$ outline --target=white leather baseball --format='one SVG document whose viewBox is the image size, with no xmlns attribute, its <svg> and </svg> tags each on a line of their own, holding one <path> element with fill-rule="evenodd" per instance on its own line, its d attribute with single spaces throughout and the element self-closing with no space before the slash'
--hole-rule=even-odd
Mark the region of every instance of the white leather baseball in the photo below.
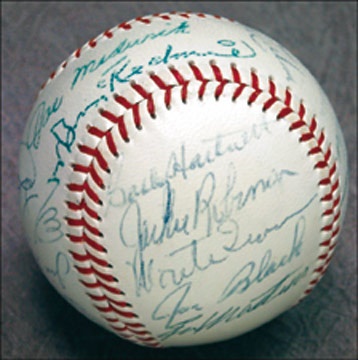
<svg viewBox="0 0 358 360">
<path fill-rule="evenodd" d="M 276 42 L 257 31 L 233 21 L 205 14 L 165 13 L 135 19 L 108 30 L 73 53 L 51 76 L 40 91 L 28 121 L 20 151 L 21 214 L 32 250 L 43 272 L 59 293 L 88 318 L 118 335 L 141 345 L 158 347 L 201 344 L 232 338 L 262 325 L 296 304 L 309 293 L 323 275 L 332 256 L 343 218 L 346 200 L 347 165 L 344 140 L 334 113 L 323 91 L 309 72 L 296 58 Z"/>
</svg>

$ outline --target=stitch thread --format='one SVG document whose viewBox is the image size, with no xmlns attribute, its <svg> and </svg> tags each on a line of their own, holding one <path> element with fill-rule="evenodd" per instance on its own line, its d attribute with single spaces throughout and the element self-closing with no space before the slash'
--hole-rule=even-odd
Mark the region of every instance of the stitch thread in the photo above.
<svg viewBox="0 0 358 360">
<path fill-rule="evenodd" d="M 122 31 L 130 31 L 135 23 L 138 23 L 146 25 L 150 25 L 152 22 L 152 18 L 154 19 L 158 18 L 164 21 L 171 21 L 173 16 L 177 16 L 182 17 L 186 19 L 197 16 L 201 19 L 211 16 L 206 14 L 201 13 L 197 13 L 185 12 L 181 13 L 173 11 L 169 13 L 157 13 L 145 18 L 143 17 L 138 17 L 135 19 L 128 22 L 123 22 L 111 29 L 106 30 L 97 37 L 90 40 L 84 45 L 76 50 L 70 57 L 67 61 L 66 61 L 54 71 L 52 72 L 47 81 L 42 84 L 39 91 L 42 91 L 50 81 L 54 80 L 57 76 L 68 64 L 70 62 L 81 57 L 81 54 L 85 51 L 92 49 L 96 47 L 101 38 L 112 39 L 114 34 L 117 30 Z M 225 19 L 218 15 L 212 15 L 213 18 L 223 20 Z M 231 22 L 235 21 L 231 19 L 227 20 Z"/>
<path fill-rule="evenodd" d="M 123 318 L 138 318 L 132 310 L 122 310 L 129 307 L 126 301 L 112 298 L 117 295 L 124 295 L 119 288 L 119 280 L 107 272 L 111 265 L 89 251 L 103 253 L 107 251 L 97 238 L 103 236 L 99 230 L 87 221 L 86 217 L 96 220 L 97 214 L 82 196 L 80 205 L 68 202 L 69 210 L 77 214 L 75 218 L 66 218 L 68 226 L 83 230 L 83 234 L 79 236 L 69 235 L 69 241 L 77 243 L 83 243 L 89 247 L 84 249 L 84 254 L 70 252 L 77 263 L 85 263 L 87 266 L 75 265 L 81 275 L 94 277 L 93 282 L 88 282 L 81 279 L 82 284 L 87 288 L 103 289 L 101 295 L 88 294 L 98 311 L 103 314 L 105 319 L 113 325 L 110 326 L 122 336 L 143 344 L 155 346 L 161 346 L 139 322 L 134 327 L 143 329 L 139 331 L 133 331 L 133 326 L 124 322 Z M 277 122 L 291 114 L 296 114 L 299 118 L 291 123 L 289 131 L 304 130 L 299 139 L 300 143 L 312 140 L 316 142 L 308 153 L 309 157 L 322 152 L 323 160 L 318 161 L 313 168 L 318 169 L 329 168 L 329 176 L 320 180 L 318 185 L 330 188 L 328 193 L 321 198 L 321 202 L 329 202 L 333 204 L 324 212 L 321 217 L 334 215 L 330 223 L 322 228 L 322 232 L 328 235 L 319 245 L 325 249 L 324 253 L 318 256 L 319 263 L 313 271 L 314 275 L 302 297 L 306 296 L 318 282 L 323 275 L 332 257 L 332 251 L 335 246 L 335 238 L 340 230 L 337 223 L 340 218 L 340 211 L 333 215 L 340 203 L 339 186 L 339 180 L 332 181 L 337 169 L 335 160 L 331 165 L 332 155 L 330 147 L 325 152 L 322 147 L 325 140 L 323 129 L 316 137 L 317 122 L 314 116 L 308 124 L 304 118 L 306 110 L 302 102 L 296 112 L 291 106 L 292 95 L 289 89 L 286 90 L 285 99 L 281 100 L 276 96 L 276 87 L 273 80 L 269 79 L 268 93 L 270 97 L 263 105 L 264 112 L 277 102 L 281 102 L 282 106 L 277 115 Z M 213 74 L 213 79 L 206 79 L 198 66 L 191 62 L 189 66 L 192 72 L 194 80 L 201 82 L 198 92 L 199 99 L 205 95 L 206 86 L 209 82 L 213 82 L 217 85 L 213 95 L 218 100 L 222 94 L 225 86 L 229 83 L 237 84 L 232 97 L 234 102 L 242 93 L 243 89 L 249 87 L 252 91 L 248 98 L 248 104 L 254 103 L 263 92 L 256 72 L 251 71 L 251 84 L 242 83 L 239 71 L 235 66 L 231 67 L 232 79 L 225 79 L 218 65 L 214 63 L 210 64 Z M 94 203 L 101 204 L 100 197 L 94 187 L 103 188 L 103 181 L 93 165 L 95 160 L 103 171 L 108 171 L 108 164 L 98 148 L 91 148 L 85 145 L 79 145 L 79 151 L 91 157 L 93 162 L 87 167 L 80 164 L 74 164 L 73 171 L 87 174 L 87 179 L 81 184 L 70 183 L 68 187 L 69 191 L 79 192 L 87 195 Z M 87 128 L 89 136 L 95 136 L 101 140 L 105 139 L 108 148 L 113 156 L 118 156 L 118 150 L 111 134 L 112 130 L 117 129 L 119 135 L 125 142 L 129 142 L 128 133 L 122 115 L 118 116 L 106 110 L 101 110 L 99 113 L 105 121 L 109 121 L 113 127 L 105 132 L 93 126 Z M 150 116 L 155 117 L 155 106 L 152 94 L 146 90 L 143 86 L 132 82 L 129 87 L 143 98 L 134 104 L 124 97 L 119 95 L 114 95 L 114 100 L 127 111 L 131 111 L 137 130 L 141 129 L 139 106 L 140 102 L 147 102 L 146 110 Z M 187 102 L 188 94 L 187 90 L 190 80 L 186 80 L 179 70 L 173 67 L 168 68 L 177 84 L 168 84 L 156 74 L 151 73 L 149 77 L 157 87 L 164 95 L 164 102 L 169 108 L 171 99 L 171 89 L 175 86 L 181 87 L 181 97 L 183 102 Z M 119 315 L 118 320 L 104 316 L 113 313 Z M 98 301 L 106 302 L 107 306 L 96 305 Z M 89 185 L 90 178 L 94 185 Z M 106 272 L 100 268 L 107 268 Z M 82 214 L 79 220 L 78 213 Z"/>
<path fill-rule="evenodd" d="M 120 282 L 111 272 L 113 267 L 106 258 L 107 251 L 102 243 L 103 235 L 99 229 L 100 218 L 95 206 L 103 206 L 98 190 L 104 190 L 105 184 L 101 172 L 110 173 L 111 171 L 105 158 L 97 146 L 93 148 L 81 143 L 77 150 L 91 159 L 90 164 L 72 164 L 73 172 L 82 174 L 86 179 L 81 183 L 67 183 L 68 191 L 77 195 L 79 202 L 66 201 L 69 216 L 65 218 L 70 231 L 67 235 L 69 242 L 75 246 L 70 251 L 79 275 L 79 280 L 93 304 L 114 331 L 122 337 L 147 346 L 161 347 L 161 345 L 139 321 L 131 305 L 124 300 L 125 294 L 120 288 Z M 193 80 L 201 82 L 197 96 L 201 101 L 206 93 L 209 82 L 216 82 L 214 96 L 218 101 L 229 83 L 237 85 L 232 94 L 232 101 L 236 101 L 248 87 L 252 91 L 247 100 L 249 105 L 254 104 L 263 92 L 270 96 L 263 104 L 262 111 L 266 111 L 278 102 L 282 105 L 277 114 L 278 122 L 294 113 L 298 118 L 290 124 L 289 131 L 301 131 L 299 142 L 311 142 L 307 156 L 322 154 L 323 159 L 314 164 L 314 170 L 328 169 L 328 175 L 319 181 L 318 186 L 329 189 L 320 200 L 325 208 L 321 217 L 331 219 L 321 230 L 322 236 L 320 247 L 323 251 L 317 258 L 317 263 L 310 282 L 301 299 L 311 292 L 326 271 L 336 245 L 336 239 L 340 229 L 339 224 L 341 213 L 339 207 L 341 202 L 340 185 L 337 175 L 337 165 L 332 155 L 330 146 L 325 152 L 324 147 L 326 141 L 324 131 L 319 129 L 314 115 L 308 123 L 305 119 L 306 110 L 302 101 L 297 112 L 292 107 L 292 91 L 287 87 L 283 100 L 277 96 L 275 83 L 272 78 L 268 78 L 268 88 L 263 90 L 255 68 L 250 73 L 251 83 L 244 83 L 235 63 L 230 65 L 231 78 L 226 80 L 219 66 L 213 62 L 209 64 L 213 74 L 213 79 L 206 79 L 198 65 L 190 62 L 189 67 L 193 75 Z M 129 22 L 124 22 L 94 38 L 78 49 L 52 73 L 49 78 L 41 87 L 40 92 L 65 69 L 69 63 L 81 57 L 84 51 L 92 51 L 102 39 L 111 41 L 116 31 L 130 31 L 135 24 L 149 25 L 154 17 L 169 22 L 174 15 L 187 19 L 191 17 L 205 18 L 207 15 L 200 13 L 196 14 L 173 12 L 156 14 L 145 18 L 141 17 Z M 104 131 L 93 125 L 87 128 L 88 135 L 98 139 L 98 145 L 103 142 L 113 157 L 120 156 L 112 133 L 116 130 L 120 138 L 126 142 L 130 141 L 124 120 L 123 114 L 119 116 L 102 109 L 99 113 L 103 121 L 110 122 L 112 127 Z M 125 111 L 131 112 L 134 123 L 138 130 L 142 129 L 139 103 L 146 102 L 146 110 L 151 117 L 155 119 L 156 111 L 153 94 L 139 84 L 131 83 L 131 88 L 141 97 L 140 101 L 133 103 L 119 94 L 114 96 L 114 101 Z M 173 86 L 180 87 L 180 96 L 183 103 L 188 102 L 188 87 L 191 79 L 186 79 L 178 69 L 171 66 L 168 69 L 176 84 L 168 84 L 154 72 L 149 77 L 159 90 L 163 92 L 165 106 L 170 110 Z M 221 19 L 220 15 L 213 18 Z"/>
</svg>

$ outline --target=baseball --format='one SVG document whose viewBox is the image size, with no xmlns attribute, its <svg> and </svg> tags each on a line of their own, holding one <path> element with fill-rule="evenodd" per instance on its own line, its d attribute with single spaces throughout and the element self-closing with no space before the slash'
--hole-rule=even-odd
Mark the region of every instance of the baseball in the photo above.
<svg viewBox="0 0 358 360">
<path fill-rule="evenodd" d="M 207 14 L 174 12 L 142 17 L 121 24 L 104 32 L 77 50 L 55 70 L 40 90 L 28 120 L 20 147 L 19 165 L 21 216 L 31 249 L 41 269 L 51 283 L 66 300 L 87 317 L 120 337 L 144 346 L 157 347 L 197 345 L 229 339 L 261 326 L 298 303 L 316 286 L 329 265 L 342 224 L 347 197 L 347 166 L 346 151 L 341 129 L 326 95 L 308 70 L 286 49 L 260 32 L 234 21 Z"/>
</svg>

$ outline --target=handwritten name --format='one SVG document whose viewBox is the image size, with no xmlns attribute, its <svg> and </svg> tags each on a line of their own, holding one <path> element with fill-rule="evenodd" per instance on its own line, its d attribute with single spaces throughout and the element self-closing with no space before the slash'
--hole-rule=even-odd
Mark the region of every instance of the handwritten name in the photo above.
<svg viewBox="0 0 358 360">
<path fill-rule="evenodd" d="M 249 35 L 254 44 L 261 49 L 265 53 L 269 52 L 276 58 L 279 64 L 283 70 L 286 74 L 286 80 L 295 82 L 297 73 L 303 75 L 303 70 L 302 66 L 299 62 L 289 51 L 279 44 L 269 39 L 264 35 L 248 27 L 246 27 Z"/>
<path fill-rule="evenodd" d="M 46 272 L 57 280 L 60 285 L 62 289 L 66 289 L 65 282 L 66 277 L 69 273 L 71 269 L 70 262 L 66 254 L 62 252 L 59 252 L 56 254 L 54 268 L 46 267 Z"/>
<path fill-rule="evenodd" d="M 65 165 L 64 153 L 71 153 L 76 137 L 76 131 L 79 123 L 90 111 L 99 107 L 103 102 L 108 101 L 107 97 L 103 95 L 88 103 L 73 119 L 67 120 L 59 115 L 63 98 L 56 98 L 54 102 L 50 105 L 42 101 L 35 111 L 30 123 L 30 130 L 25 140 L 21 145 L 22 153 L 23 158 L 28 160 L 19 179 L 19 185 L 21 200 L 21 208 L 25 217 L 29 216 L 28 211 L 30 205 L 36 208 L 37 213 L 32 231 L 35 244 L 50 244 L 61 240 L 64 234 L 57 207 L 51 204 L 51 200 L 61 184 L 61 179 L 58 175 L 59 170 Z M 56 159 L 53 169 L 49 169 L 49 177 L 47 178 L 45 187 L 42 191 L 44 195 L 40 203 L 40 198 L 35 185 L 38 180 L 38 172 L 37 168 L 39 164 L 35 162 L 34 156 L 37 149 L 40 144 L 41 134 L 44 130 L 48 131 L 53 137 L 52 146 L 53 144 Z"/>
<path fill-rule="evenodd" d="M 189 25 L 187 21 L 184 21 L 179 24 L 173 27 L 169 22 L 166 27 L 163 28 L 156 32 L 146 33 L 144 36 L 133 39 L 134 40 L 125 39 L 110 52 L 103 55 L 98 59 L 94 59 L 90 61 L 84 65 L 75 69 L 73 79 L 71 85 L 71 89 L 74 89 L 77 84 L 85 78 L 88 74 L 93 73 L 102 68 L 110 61 L 123 54 L 128 50 L 159 38 L 163 38 L 168 37 L 172 35 L 185 34 L 190 34 L 190 29 Z M 119 63 L 123 61 L 123 57 L 119 62 Z"/>
<path fill-rule="evenodd" d="M 215 137 L 203 139 L 204 150 L 191 156 L 188 155 L 185 144 L 180 145 L 179 150 L 171 152 L 168 157 L 168 161 L 164 171 L 160 172 L 155 166 L 149 170 L 148 176 L 143 179 L 140 184 L 134 184 L 128 189 L 116 186 L 108 191 L 110 207 L 123 207 L 148 194 L 155 190 L 161 189 L 165 187 L 168 181 L 179 177 L 182 179 L 187 180 L 190 174 L 198 170 L 204 169 L 209 165 L 231 154 L 241 152 L 247 148 L 250 144 L 261 139 L 266 135 L 271 134 L 270 127 L 273 123 L 265 121 L 253 125 L 244 130 L 239 130 L 216 135 Z"/>
<path fill-rule="evenodd" d="M 266 192 L 269 191 L 298 174 L 287 169 L 274 170 L 267 178 L 261 178 L 244 190 L 234 190 L 237 185 L 238 177 L 234 166 L 229 164 L 226 178 L 227 182 L 222 195 L 218 192 L 216 175 L 212 172 L 207 173 L 198 188 L 194 190 L 192 212 L 176 215 L 175 206 L 177 193 L 168 180 L 163 191 L 163 206 L 162 215 L 159 223 L 152 223 L 144 217 L 141 205 L 138 201 L 131 202 L 124 212 L 119 225 L 119 236 L 124 246 L 133 249 L 133 259 L 126 264 L 132 269 L 136 287 L 136 293 L 139 297 L 142 291 L 151 292 L 154 283 L 158 283 L 162 289 L 172 285 L 180 285 L 195 273 L 205 271 L 209 268 L 225 261 L 230 256 L 245 246 L 263 242 L 272 232 L 278 231 L 293 218 L 303 212 L 311 203 L 315 197 L 311 199 L 303 206 L 271 226 L 253 233 L 241 235 L 239 232 L 240 226 L 237 213 L 243 209 L 249 202 L 253 202 Z M 186 263 L 179 268 L 156 269 L 158 278 L 153 278 L 154 259 L 146 256 L 147 249 L 173 240 L 178 236 L 182 237 L 181 245 L 185 240 L 186 244 L 175 247 L 167 256 L 172 258 L 176 257 L 175 264 L 182 264 L 178 258 L 186 258 Z M 208 243 L 217 237 L 221 237 L 221 247 L 215 247 L 215 253 L 207 253 Z"/>
<path fill-rule="evenodd" d="M 173 60 L 206 57 L 213 57 L 237 59 L 246 59 L 256 57 L 256 53 L 253 47 L 244 41 L 237 43 L 235 41 L 228 39 L 223 39 L 216 42 L 220 47 L 220 51 L 208 50 L 200 52 L 196 50 L 184 50 L 176 51 L 173 45 L 168 44 L 163 54 L 153 56 L 150 60 L 141 62 L 141 64 L 133 65 L 131 60 L 128 55 L 124 55 L 104 71 L 102 72 L 101 76 L 104 77 L 109 74 L 109 82 L 104 78 L 98 81 L 97 86 L 99 88 L 106 88 L 108 84 L 111 92 L 115 91 L 116 84 L 118 84 L 129 82 L 133 77 L 144 73 L 146 66 L 151 67 L 169 63 Z"/>
<path fill-rule="evenodd" d="M 63 102 L 63 96 L 59 97 L 56 97 L 54 101 L 49 104 L 44 101 L 40 102 L 36 107 L 32 113 L 29 120 L 24 143 L 28 149 L 38 149 L 41 140 L 41 136 L 42 132 L 49 122 L 55 113 L 56 114 L 59 110 Z"/>
<path fill-rule="evenodd" d="M 273 259 L 273 250 L 268 248 L 258 265 L 255 261 L 250 261 L 243 266 L 239 270 L 230 280 L 218 301 L 221 302 L 235 295 L 244 293 L 255 284 L 262 282 L 280 269 L 286 266 L 301 255 L 301 253 L 303 242 L 303 237 L 305 230 L 305 218 L 301 215 L 295 225 L 293 241 L 289 253 L 276 260 Z"/>
<path fill-rule="evenodd" d="M 231 49 L 227 52 L 221 52 L 217 51 L 209 50 L 203 52 L 199 52 L 195 50 L 174 51 L 174 47 L 172 45 L 168 44 L 166 49 L 164 55 L 152 57 L 148 64 L 150 66 L 164 64 L 168 64 L 172 60 L 187 59 L 193 57 L 204 57 L 211 56 L 225 58 L 242 58 L 242 59 L 255 57 L 256 53 L 252 46 L 242 40 L 238 46 L 235 41 L 228 39 L 217 40 L 217 44 L 225 48 Z"/>
<path fill-rule="evenodd" d="M 241 318 L 257 310 L 273 301 L 297 286 L 308 275 L 309 267 L 300 266 L 285 275 L 267 289 L 262 292 L 257 296 L 251 298 L 247 303 L 236 306 L 230 306 L 226 309 L 222 311 L 215 311 L 207 316 L 203 310 L 203 306 L 199 303 L 190 303 L 188 294 L 189 295 L 191 291 L 192 283 L 190 282 L 184 284 L 168 294 L 155 308 L 152 314 L 152 319 L 155 321 L 165 322 L 164 327 L 165 331 L 158 336 L 163 341 L 168 339 L 175 335 L 180 336 L 187 334 L 195 334 L 212 329 L 212 328 L 232 322 Z"/>
<path fill-rule="evenodd" d="M 99 96 L 101 97 L 96 98 L 85 106 L 82 110 L 78 112 L 74 119 L 69 119 L 69 121 L 64 118 L 60 118 L 59 120 L 54 123 L 50 130 L 51 134 L 54 138 L 56 161 L 49 181 L 56 180 L 60 180 L 57 176 L 58 172 L 61 168 L 65 166 L 62 152 L 71 153 L 74 144 L 76 139 L 76 134 L 77 128 L 81 120 L 85 118 L 86 116 L 91 110 L 98 109 L 100 105 L 103 105 L 103 103 L 108 101 L 108 97 L 104 95 Z"/>
</svg>

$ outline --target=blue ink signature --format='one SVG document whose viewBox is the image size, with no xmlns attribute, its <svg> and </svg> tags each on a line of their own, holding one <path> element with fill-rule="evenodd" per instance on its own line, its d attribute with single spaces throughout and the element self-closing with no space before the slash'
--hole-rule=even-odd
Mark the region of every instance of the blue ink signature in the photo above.
<svg viewBox="0 0 358 360">
<path fill-rule="evenodd" d="M 263 282 L 266 278 L 275 273 L 281 268 L 292 262 L 292 260 L 300 256 L 303 243 L 303 238 L 305 230 L 305 218 L 301 215 L 295 225 L 294 233 L 294 237 L 289 254 L 282 256 L 278 261 L 273 259 L 272 249 L 268 249 L 265 253 L 260 262 L 259 265 L 253 261 L 247 263 L 234 275 L 225 288 L 218 302 L 222 302 L 235 294 L 242 294 L 248 290 L 253 284 Z"/>
<path fill-rule="evenodd" d="M 68 124 L 64 118 L 62 118 L 55 123 L 51 128 L 50 131 L 55 139 L 55 145 L 56 163 L 50 179 L 59 180 L 57 176 L 59 169 L 65 165 L 61 154 L 61 150 L 71 153 L 73 144 L 75 143 L 76 137 L 76 132 L 78 125 L 82 118 L 84 118 L 89 111 L 93 109 L 98 108 L 103 102 L 107 102 L 108 100 L 107 96 L 103 95 L 97 98 L 85 106 L 85 108 L 78 113 L 73 124 L 72 125 Z"/>
<path fill-rule="evenodd" d="M 40 144 L 41 136 L 43 130 L 51 119 L 60 109 L 63 102 L 63 96 L 59 97 L 56 97 L 52 104 L 48 105 L 44 100 L 35 108 L 30 117 L 28 126 L 27 135 L 24 140 L 24 144 L 29 151 L 31 148 L 38 149 Z"/>
<path fill-rule="evenodd" d="M 81 111 L 77 115 L 72 125 L 67 124 L 64 117 L 55 122 L 50 129 L 55 141 L 53 143 L 55 148 L 56 160 L 51 176 L 47 180 L 47 190 L 49 191 L 38 212 L 35 222 L 34 234 L 35 242 L 44 243 L 52 243 L 57 241 L 62 238 L 63 232 L 61 229 L 61 222 L 58 217 L 58 209 L 53 206 L 48 206 L 51 199 L 60 185 L 60 179 L 58 176 L 59 169 L 64 166 L 63 156 L 61 151 L 71 152 L 76 136 L 76 130 L 80 121 L 91 109 L 96 108 L 103 102 L 108 101 L 107 97 L 103 95 L 91 102 Z M 34 191 L 34 186 L 37 180 L 37 170 L 35 165 L 33 152 L 37 151 L 40 141 L 41 133 L 52 118 L 60 108 L 62 101 L 57 98 L 50 107 L 43 101 L 38 108 L 39 110 L 35 110 L 35 114 L 42 114 L 32 118 L 40 119 L 35 122 L 34 130 L 28 136 L 26 141 L 21 144 L 24 155 L 29 161 L 26 167 L 26 173 L 19 178 L 19 184 L 21 196 L 21 204 L 24 214 L 29 205 L 34 200 L 39 198 L 38 194 Z"/>
<path fill-rule="evenodd" d="M 33 151 L 37 150 L 40 144 L 42 132 L 48 124 L 60 109 L 63 102 L 63 96 L 59 97 L 56 97 L 54 101 L 49 105 L 43 100 L 34 110 L 29 120 L 28 130 L 27 130 L 25 139 L 20 144 L 21 150 L 26 160 L 23 168 L 26 168 L 26 174 L 20 174 L 19 183 L 19 188 L 26 192 L 32 189 L 36 181 L 37 171 L 33 155 Z"/>
<path fill-rule="evenodd" d="M 293 71 L 298 72 L 302 74 L 301 66 L 299 62 L 293 56 L 290 52 L 280 45 L 271 41 L 268 44 L 266 39 L 259 33 L 253 30 L 248 27 L 246 27 L 249 32 L 249 37 L 250 35 L 251 40 L 265 52 L 270 51 L 279 62 L 282 68 L 286 72 L 286 81 L 294 81 Z"/>
<path fill-rule="evenodd" d="M 44 100 L 37 106 L 30 117 L 27 134 L 24 140 L 20 144 L 25 164 L 21 169 L 25 169 L 25 173 L 19 175 L 19 185 L 21 201 L 21 207 L 24 214 L 32 201 L 39 198 L 38 194 L 34 191 L 34 187 L 37 180 L 37 170 L 33 153 L 37 151 L 39 147 L 42 133 L 48 124 L 59 111 L 63 102 L 63 97 L 57 97 L 49 106 Z M 36 220 L 35 231 L 38 236 L 37 238 L 40 243 L 44 239 L 40 233 L 52 233 L 50 242 L 58 240 L 62 235 L 60 228 L 60 222 L 56 219 L 57 211 L 55 208 L 44 209 L 44 205 L 48 203 L 48 197 L 40 210 Z M 50 196 L 52 196 L 57 186 L 50 191 Z M 49 183 L 52 181 L 49 179 Z"/>
<path fill-rule="evenodd" d="M 162 320 L 166 320 L 166 328 L 172 327 L 176 317 L 181 316 L 181 323 L 183 322 L 182 317 L 185 314 L 192 311 L 199 312 L 203 310 L 201 306 L 197 303 L 189 306 L 182 305 L 184 301 L 191 289 L 191 283 L 189 282 L 178 287 L 173 291 L 168 294 L 156 307 L 152 314 L 152 319 L 158 321 Z M 202 317 L 202 314 L 197 314 L 183 321 L 186 323 L 194 321 Z M 174 307 L 172 306 L 174 301 Z"/>
<path fill-rule="evenodd" d="M 155 190 L 164 188 L 169 180 L 175 179 L 180 176 L 184 180 L 188 179 L 190 174 L 198 170 L 202 169 L 228 155 L 245 150 L 252 142 L 260 140 L 266 135 L 271 133 L 269 128 L 271 124 L 264 120 L 262 123 L 254 124 L 245 130 L 234 131 L 227 133 L 219 134 L 212 138 L 203 139 L 202 142 L 206 146 L 205 150 L 190 157 L 187 154 L 185 143 L 181 145 L 179 150 L 170 153 L 164 173 L 160 173 L 156 168 L 151 168 L 147 177 L 142 180 L 141 185 L 134 184 L 128 189 L 124 189 L 116 186 L 108 191 L 110 206 L 117 207 L 121 207 L 125 206 L 139 198 L 146 195 Z"/>
<path fill-rule="evenodd" d="M 120 64 L 124 62 L 120 69 L 115 71 L 111 73 L 110 78 L 110 91 L 114 93 L 116 83 L 126 83 L 130 81 L 133 76 L 138 75 L 143 73 L 144 66 L 141 65 L 130 67 L 131 60 L 128 59 L 126 55 L 114 64 L 116 65 Z M 101 88 L 106 88 L 106 80 L 102 79 L 98 82 L 97 86 Z M 101 75 L 104 76 L 107 74 L 107 70 Z M 129 71 L 130 71 L 126 74 L 125 71 Z"/>
<path fill-rule="evenodd" d="M 39 210 L 35 222 L 35 243 L 52 243 L 57 241 L 62 238 L 63 232 L 61 229 L 61 222 L 58 218 L 58 212 L 57 208 L 52 206 L 48 207 L 49 202 L 52 197 L 60 184 L 59 180 L 52 180 L 47 183 L 53 185 L 52 189 L 50 189 L 49 193 Z"/>
<path fill-rule="evenodd" d="M 185 50 L 178 52 L 176 52 L 171 44 L 168 44 L 163 55 L 159 55 L 152 57 L 147 63 L 131 66 L 131 60 L 126 54 L 120 58 L 112 65 L 102 72 L 101 76 L 104 77 L 110 73 L 109 86 L 111 92 L 115 91 L 115 87 L 117 83 L 124 83 L 128 82 L 136 75 L 143 74 L 145 65 L 149 67 L 157 66 L 163 64 L 168 64 L 172 60 L 186 59 L 196 57 L 216 57 L 238 59 L 254 58 L 257 55 L 255 51 L 247 42 L 243 41 L 238 45 L 233 41 L 228 39 L 223 39 L 216 42 L 226 50 L 230 47 L 230 50 L 225 52 L 221 52 L 210 50 L 199 52 L 195 50 Z M 106 79 L 100 79 L 97 84 L 97 87 L 104 88 L 108 85 Z"/>
<path fill-rule="evenodd" d="M 233 46 L 237 46 L 235 42 L 231 40 L 227 39 L 223 39 L 216 42 L 225 48 L 230 48 L 230 51 L 226 53 L 222 53 L 215 51 L 210 50 L 203 52 L 199 52 L 195 50 L 187 50 L 179 52 L 173 52 L 173 45 L 168 44 L 166 49 L 164 55 L 160 56 L 156 56 L 152 57 L 148 64 L 150 66 L 164 64 L 168 64 L 170 60 L 178 60 L 182 58 L 186 59 L 192 57 L 203 57 L 212 56 L 226 58 L 252 58 L 256 56 L 255 50 L 246 42 L 242 41 L 238 48 Z"/>
<path fill-rule="evenodd" d="M 48 267 L 46 268 L 46 272 L 56 278 L 62 289 L 66 289 L 65 282 L 65 278 L 69 273 L 71 268 L 70 266 L 70 262 L 68 258 L 65 253 L 59 251 L 56 255 L 54 268 L 50 268 Z"/>
<path fill-rule="evenodd" d="M 301 208 L 285 217 L 281 222 L 266 228 L 261 232 L 256 233 L 250 233 L 245 237 L 242 245 L 235 249 L 232 245 L 240 241 L 239 230 L 240 224 L 234 220 L 227 221 L 224 226 L 220 224 L 215 231 L 208 233 L 210 234 L 199 239 L 193 239 L 190 243 L 176 249 L 169 253 L 167 257 L 172 257 L 178 255 L 186 259 L 186 265 L 175 269 L 170 268 L 162 269 L 158 269 L 159 277 L 159 286 L 164 289 L 172 285 L 178 286 L 187 279 L 191 278 L 196 272 L 202 272 L 213 266 L 224 262 L 235 253 L 247 246 L 262 242 L 270 233 L 279 231 L 289 220 L 291 220 L 301 213 L 310 205 L 313 198 Z M 215 248 L 215 253 L 210 252 L 204 256 L 203 254 L 207 253 L 207 244 L 211 237 L 221 235 L 221 239 L 226 235 L 232 235 L 234 238 L 233 244 L 227 246 L 225 240 L 221 246 Z M 258 279 L 262 279 L 262 272 L 267 269 L 265 267 L 267 261 L 271 260 L 271 251 L 266 254 L 265 262 L 259 270 Z M 246 270 L 250 277 L 255 268 L 255 264 L 250 262 L 245 269 L 241 269 L 244 275 Z M 249 282 L 250 279 L 245 278 L 245 284 L 252 285 Z M 296 250 L 288 260 L 292 260 L 294 254 L 298 254 Z M 300 244 L 292 250 L 300 249 Z M 281 264 L 282 266 L 287 264 Z M 144 276 L 147 274 L 141 274 Z"/>
<path fill-rule="evenodd" d="M 199 188 L 194 191 L 192 213 L 181 214 L 180 218 L 174 213 L 176 192 L 168 180 L 163 191 L 163 209 L 160 223 L 151 224 L 149 220 L 144 218 L 139 201 L 131 202 L 124 212 L 119 224 L 119 236 L 124 246 L 134 250 L 133 260 L 126 264 L 131 268 L 135 280 L 137 297 L 142 291 L 151 292 L 154 281 L 158 281 L 160 287 L 165 288 L 171 285 L 180 285 L 198 271 L 202 272 L 211 267 L 223 262 L 234 253 L 246 246 L 262 242 L 273 232 L 277 232 L 292 219 L 302 213 L 313 201 L 318 195 L 314 195 L 305 205 L 286 216 L 280 221 L 255 233 L 239 236 L 239 224 L 237 212 L 244 208 L 249 201 L 255 201 L 259 195 L 272 189 L 297 174 L 287 169 L 274 170 L 267 179 L 260 179 L 243 191 L 237 192 L 233 191 L 237 178 L 235 169 L 231 163 L 228 169 L 226 191 L 216 202 L 213 197 L 217 193 L 215 176 L 211 171 L 205 175 Z M 154 260 L 145 256 L 147 248 L 160 245 L 170 240 L 177 235 L 191 241 L 171 251 L 167 256 L 173 258 L 178 255 L 187 258 L 186 265 L 179 269 L 170 268 L 157 270 L 158 279 L 153 279 Z M 221 248 L 215 248 L 215 255 L 211 253 L 204 256 L 204 249 L 208 247 L 206 243 L 216 237 L 221 237 Z"/>
<path fill-rule="evenodd" d="M 175 335 L 180 336 L 186 334 L 195 334 L 212 329 L 217 326 L 231 322 L 239 319 L 246 315 L 251 313 L 269 303 L 280 296 L 288 292 L 307 276 L 310 267 L 303 268 L 302 266 L 295 269 L 284 276 L 272 286 L 255 297 L 250 299 L 246 304 L 237 306 L 231 306 L 222 312 L 216 311 L 211 314 L 206 316 L 202 310 L 202 306 L 198 303 L 190 304 L 188 298 L 191 288 L 190 282 L 184 284 L 168 294 L 155 308 L 152 314 L 153 321 L 165 321 L 164 327 L 165 331 L 157 336 L 162 341 L 166 340 Z"/>
<path fill-rule="evenodd" d="M 142 37 L 137 38 L 132 40 L 125 39 L 118 45 L 109 53 L 105 54 L 99 59 L 94 59 L 82 66 L 75 69 L 74 76 L 71 86 L 71 89 L 74 89 L 77 84 L 85 78 L 88 74 L 96 72 L 99 69 L 104 67 L 109 61 L 114 59 L 120 55 L 133 48 L 141 45 L 147 42 L 160 38 L 168 37 L 172 35 L 185 34 L 189 34 L 190 30 L 189 25 L 187 21 L 183 21 L 182 23 L 173 27 L 171 24 L 167 23 L 166 28 L 164 27 L 160 30 L 156 32 L 146 34 Z M 125 60 L 120 60 L 121 62 Z"/>
</svg>

